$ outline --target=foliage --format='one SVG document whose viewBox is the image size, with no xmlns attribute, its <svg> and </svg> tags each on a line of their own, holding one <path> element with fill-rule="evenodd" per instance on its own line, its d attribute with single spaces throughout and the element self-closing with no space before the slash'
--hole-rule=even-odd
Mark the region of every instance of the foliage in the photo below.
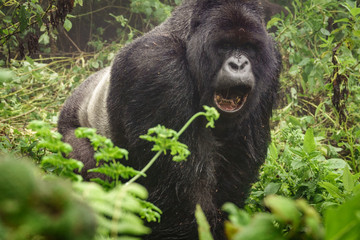
<svg viewBox="0 0 360 240">
<path fill-rule="evenodd" d="M 346 202 L 342 205 L 337 208 L 330 209 L 326 212 L 325 217 L 326 237 L 325 239 L 337 240 L 344 239 L 358 239 L 360 232 L 360 220 L 359 216 L 360 210 L 360 194 L 357 194 L 356 196 Z"/>
<path fill-rule="evenodd" d="M 137 184 L 119 185 L 110 191 L 106 192 L 100 185 L 93 183 L 88 183 L 83 182 L 79 183 L 75 183 L 74 186 L 75 190 L 81 195 L 84 200 L 86 200 L 95 212 L 98 220 L 97 237 L 96 239 L 102 239 L 106 236 L 112 239 L 122 239 L 126 237 L 130 238 L 130 236 L 134 237 L 144 235 L 149 233 L 150 229 L 144 226 L 143 222 L 139 216 L 143 215 L 144 211 L 143 199 L 147 199 L 147 192 L 145 188 Z"/>
<path fill-rule="evenodd" d="M 85 240 L 92 239 L 95 234 L 96 221 L 93 212 L 84 202 L 80 201 L 71 194 L 71 186 L 60 179 L 51 178 L 47 177 L 46 180 L 41 180 L 41 176 L 38 170 L 27 161 L 18 159 L 13 157 L 7 157 L 1 156 L 0 165 L 0 239 L 7 240 L 12 240 L 35 239 L 35 237 L 45 239 L 81 239 Z"/>
<path fill-rule="evenodd" d="M 266 164 L 262 167 L 260 181 L 253 186 L 253 190 L 248 201 L 248 209 L 252 211 L 256 211 L 256 209 L 264 209 L 261 205 L 261 200 L 266 196 L 274 194 L 279 194 L 296 199 L 299 198 L 304 198 L 311 202 L 320 212 L 332 205 L 341 203 L 355 193 L 360 192 L 360 185 L 358 181 L 359 174 L 354 175 L 350 173 L 348 164 L 338 156 L 339 149 L 329 145 L 318 143 L 316 139 L 322 140 L 321 136 L 314 137 L 314 130 L 306 125 L 313 125 L 313 119 L 308 117 L 299 120 L 293 116 L 280 124 L 282 131 L 273 134 L 274 142 L 270 145 Z M 306 134 L 302 133 L 305 128 Z"/>
<path fill-rule="evenodd" d="M 200 205 L 197 205 L 196 208 L 195 215 L 198 226 L 199 240 L 213 240 L 213 238 L 210 232 L 210 226 L 203 211 L 202 210 Z"/>
<path fill-rule="evenodd" d="M 186 160 L 186 157 L 191 153 L 187 150 L 187 146 L 177 141 L 180 136 L 190 125 L 197 117 L 204 116 L 208 122 L 206 127 L 210 127 L 214 128 L 214 121 L 218 119 L 220 115 L 214 107 L 203 106 L 205 112 L 200 112 L 193 115 L 184 125 L 181 129 L 177 132 L 171 129 L 168 129 L 163 126 L 159 125 L 156 127 L 149 129 L 147 134 L 139 137 L 143 139 L 155 143 L 151 151 L 157 151 L 157 153 L 141 171 L 140 173 L 144 174 L 153 164 L 157 160 L 161 153 L 166 153 L 170 149 L 170 154 L 174 156 L 173 161 L 177 162 Z M 139 178 L 141 174 L 139 174 L 131 179 L 128 183 L 134 182 Z M 153 134 L 157 135 L 154 138 Z"/>
<path fill-rule="evenodd" d="M 349 1 L 342 4 L 323 0 L 318 2 L 308 1 L 294 1 L 293 5 L 294 9 L 284 20 L 276 17 L 269 22 L 269 26 L 275 24 L 278 28 L 277 37 L 284 55 L 284 73 L 282 77 L 283 91 L 289 90 L 289 94 L 284 92 L 287 105 L 276 112 L 273 120 L 278 123 L 272 132 L 273 142 L 269 147 L 268 156 L 266 162 L 261 171 L 260 181 L 255 184 L 246 208 L 251 212 L 264 209 L 260 202 L 264 197 L 273 194 L 280 194 L 294 199 L 305 198 L 322 213 L 330 206 L 343 203 L 359 191 L 360 138 L 358 121 L 360 120 L 358 111 L 359 93 L 359 56 L 358 47 L 359 11 L 354 1 Z M 347 97 L 342 99 L 343 103 L 347 102 L 347 116 L 346 120 L 340 118 L 340 110 L 333 102 L 335 94 L 333 80 L 324 84 L 333 74 L 337 75 L 342 74 L 347 76 L 347 82 L 339 83 L 340 88 L 348 90 Z M 323 45 L 325 29 L 333 28 L 328 37 L 332 36 L 331 45 Z M 336 59 L 344 59 L 333 64 L 332 60 L 336 54 Z M 301 88 L 297 86 L 295 79 L 300 80 Z M 331 20 L 338 25 L 330 25 Z M 335 26 L 345 30 L 341 32 Z M 306 92 L 306 96 L 300 92 Z M 305 38 L 305 34 L 310 35 Z"/>
<path fill-rule="evenodd" d="M 109 188 L 113 188 L 119 184 L 120 178 L 127 179 L 136 175 L 140 173 L 132 168 L 125 166 L 118 161 L 124 158 L 128 160 L 128 151 L 115 146 L 114 145 L 111 140 L 97 134 L 96 133 L 96 129 L 86 128 L 79 128 L 75 130 L 75 136 L 79 138 L 88 138 L 90 141 L 95 151 L 94 157 L 98 165 L 103 161 L 102 165 L 96 168 L 88 170 L 91 172 L 95 172 L 104 174 L 106 176 L 110 177 L 110 182 L 107 180 L 103 180 L 99 178 L 93 179 L 91 180 L 98 182 L 104 187 Z"/>
<path fill-rule="evenodd" d="M 35 0 L 28 1 L 20 0 L 5 0 L 1 2 L 0 9 L 0 14 L 2 16 L 0 23 L 0 46 L 4 46 L 3 52 L 9 51 L 9 60 L 10 58 L 12 47 L 17 47 L 20 58 L 24 58 L 25 54 L 25 41 L 28 48 L 29 55 L 35 54 L 39 47 L 39 43 L 46 45 L 56 38 L 57 28 L 59 25 L 63 25 L 68 32 L 72 27 L 71 23 L 67 17 L 68 13 L 72 11 L 74 4 L 82 4 L 82 0 L 70 1 L 71 0 L 55 1 L 51 0 L 46 2 Z M 39 37 L 38 35 L 39 31 L 43 33 Z"/>
<path fill-rule="evenodd" d="M 275 37 L 283 57 L 283 69 L 279 105 L 273 116 L 272 141 L 265 164 L 261 170 L 259 181 L 254 185 L 243 211 L 232 205 L 228 204 L 223 207 L 229 214 L 229 221 L 226 225 L 227 235 L 233 239 L 355 239 L 359 235 L 360 153 L 360 84 L 360 38 L 359 34 L 360 12 L 356 1 L 294 0 L 287 16 L 277 16 L 268 23 L 268 27 L 276 28 Z M 109 64 L 122 44 L 130 41 L 144 30 L 161 21 L 178 1 L 164 1 L 154 0 L 140 1 L 132 0 L 125 6 L 109 6 L 93 10 L 82 6 L 93 3 L 85 2 L 74 7 L 73 15 L 67 15 L 64 22 L 70 38 L 75 26 L 87 17 L 91 18 L 98 12 L 108 25 L 104 26 L 92 25 L 88 28 L 91 33 L 87 39 L 94 53 L 80 51 L 72 56 L 52 56 L 47 59 L 44 55 L 9 61 L 8 53 L 11 49 L 11 58 L 20 59 L 21 43 L 27 43 L 27 34 L 34 34 L 40 38 L 40 53 L 53 50 L 55 40 L 62 35 L 61 27 L 47 29 L 44 17 L 40 19 L 41 14 L 55 13 L 55 5 L 46 13 L 47 7 L 36 1 L 18 1 L 4 1 L 7 5 L 0 5 L 0 28 L 2 40 L 6 38 L 7 42 L 0 47 L 0 66 L 5 67 L 5 55 L 7 60 L 7 69 L 0 69 L 0 151 L 28 156 L 43 167 L 47 174 L 64 176 L 77 181 L 72 183 L 73 191 L 92 206 L 99 223 L 96 239 L 117 238 L 119 233 L 136 238 L 149 231 L 141 222 L 141 218 L 151 221 L 159 221 L 161 210 L 145 200 L 146 196 L 144 189 L 140 185 L 123 184 L 119 181 L 97 182 L 102 184 L 78 182 L 81 178 L 70 169 L 81 167 L 80 163 L 64 158 L 70 149 L 58 141 L 61 137 L 50 128 L 55 125 L 60 106 L 73 89 L 87 76 Z M 175 160 L 185 160 L 189 153 L 186 146 L 176 141 L 181 131 L 177 132 L 160 126 L 152 129 L 143 137 L 154 142 L 155 155 L 147 167 L 139 171 L 123 167 L 127 154 L 124 150 L 115 148 L 108 140 L 95 134 L 94 130 L 77 130 L 85 137 L 93 138 L 94 145 L 99 151 L 97 158 L 106 164 L 94 171 L 105 173 L 111 180 L 122 176 L 121 181 L 131 178 L 130 183 L 141 177 L 161 153 L 175 154 Z M 12 240 L 29 230 L 18 226 L 27 226 L 33 228 L 31 234 L 38 236 L 42 234 L 41 226 L 27 219 L 40 208 L 33 202 L 26 202 L 28 209 L 17 219 L 16 228 L 10 228 L 0 212 L 0 237 L 5 230 Z M 198 208 L 197 217 L 201 231 L 201 238 L 209 239 L 206 221 Z M 36 123 L 41 135 L 25 128 L 28 122 L 35 119 L 50 122 L 51 126 Z M 17 179 L 15 189 L 30 189 L 20 194 L 25 194 L 33 188 L 26 185 L 34 182 Z M 36 180 L 37 191 L 43 189 L 51 195 L 54 191 L 46 183 Z M 103 34 L 115 25 L 116 41 Z M 127 217 L 134 225 L 130 230 L 123 220 Z M 37 222 L 44 223 L 44 229 L 48 227 L 47 222 L 42 218 Z M 117 198 L 126 199 L 126 203 L 119 202 Z M 9 190 L 0 190 L 0 200 L 3 193 Z M 72 231 L 71 227 L 63 233 Z M 58 179 L 52 184 L 57 186 Z M 0 184 L 1 189 L 7 185 Z"/>
<path fill-rule="evenodd" d="M 294 101 L 302 111 L 308 111 L 319 106 L 325 112 L 332 111 L 327 115 L 334 119 L 334 124 L 338 125 L 347 132 L 358 131 L 352 127 L 360 120 L 359 114 L 356 110 L 358 103 L 360 68 L 359 62 L 360 54 L 360 12 L 356 2 L 348 0 L 344 2 L 339 2 L 327 0 L 315 1 L 297 1 L 292 2 L 293 8 L 286 18 L 275 17 L 268 23 L 268 27 L 274 26 L 278 27 L 276 39 L 282 47 L 283 59 L 285 69 L 283 79 L 283 88 L 292 94 L 287 97 L 287 101 Z M 315 99 L 310 103 L 316 106 L 309 106 L 308 99 Z M 344 133 L 343 138 L 348 135 Z"/>
<path fill-rule="evenodd" d="M 333 71 L 338 70 L 337 74 L 345 75 L 350 85 L 356 85 L 359 67 L 358 63 L 359 55 L 359 28 L 360 12 L 356 6 L 356 2 L 348 0 L 342 3 L 326 0 L 316 1 L 301 1 L 297 0 L 292 3 L 294 11 L 290 11 L 287 17 L 283 19 L 275 17 L 268 23 L 268 27 L 277 26 L 278 28 L 276 39 L 281 44 L 283 53 L 286 58 L 284 59 L 285 67 L 289 68 L 287 77 L 299 80 L 303 91 L 309 93 L 318 93 L 324 89 L 326 83 L 329 90 L 334 80 L 329 77 L 334 76 Z M 333 53 L 337 59 L 336 63 L 332 63 Z"/>
<path fill-rule="evenodd" d="M 165 20 L 170 14 L 174 6 L 181 2 L 178 0 L 170 1 L 148 0 L 145 1 L 133 0 L 126 2 L 115 3 L 111 1 L 95 1 L 89 2 L 81 0 L 67 0 L 57 1 L 53 0 L 45 1 L 33 0 L 29 1 L 23 0 L 5 0 L 0 3 L 0 66 L 5 64 L 5 60 L 10 65 L 10 59 L 22 59 L 26 56 L 35 57 L 39 54 L 48 54 L 63 50 L 68 51 L 74 48 L 81 53 L 86 45 L 98 51 L 112 41 L 129 42 L 145 28 L 152 27 Z M 75 43 L 74 39 L 79 38 L 77 30 L 86 28 L 90 30 L 89 37 L 85 43 Z M 107 29 L 114 29 L 113 33 L 108 34 Z M 104 22 L 108 25 L 104 28 Z M 139 17 L 142 21 L 137 21 Z M 120 23 L 122 28 L 118 28 Z M 67 47 L 61 42 L 65 42 Z M 85 32 L 81 30 L 80 34 Z M 90 15 L 90 19 L 86 18 Z M 107 38 L 104 36 L 112 36 Z"/>
<path fill-rule="evenodd" d="M 152 18 L 153 18 L 158 22 L 156 23 L 160 23 L 170 16 L 172 10 L 171 6 L 165 4 L 158 0 L 131 0 L 131 11 L 135 13 L 142 13 L 146 15 L 147 19 Z"/>
<path fill-rule="evenodd" d="M 265 204 L 271 213 L 256 213 L 253 217 L 243 210 L 238 209 L 235 205 L 229 203 L 224 206 L 224 210 L 229 213 L 229 220 L 225 226 L 228 239 L 234 239 L 238 240 L 243 239 L 251 240 L 280 239 L 324 239 L 328 240 L 343 239 L 357 239 L 360 233 L 360 221 L 358 216 L 360 207 L 360 194 L 358 194 L 339 207 L 331 208 L 326 211 L 323 224 L 320 216 L 306 201 L 302 199 L 294 201 L 280 196 L 271 195 L 265 198 Z"/>
<path fill-rule="evenodd" d="M 263 201 L 269 212 L 261 212 L 251 215 L 244 210 L 240 209 L 235 205 L 231 203 L 227 203 L 223 206 L 223 210 L 229 214 L 229 220 L 225 222 L 225 231 L 226 235 L 229 240 L 271 240 L 276 239 L 280 240 L 291 239 L 335 240 L 346 239 L 357 239 L 360 233 L 360 220 L 358 216 L 360 212 L 360 194 L 357 194 L 340 206 L 326 210 L 324 220 L 315 209 L 308 204 L 304 199 L 293 200 L 281 196 L 269 195 Z M 210 237 L 202 239 L 211 239 L 210 231 L 207 227 L 199 228 L 199 233 L 204 236 L 206 235 Z M 198 216 L 199 225 L 206 225 L 206 220 L 202 216 Z M 196 214 L 201 214 L 198 208 Z"/>
<path fill-rule="evenodd" d="M 115 158 L 127 158 L 128 152 L 125 150 L 114 146 L 111 140 L 96 134 L 95 129 L 81 128 L 77 129 L 75 134 L 79 137 L 88 137 L 96 151 L 94 157 L 98 161 L 112 162 L 91 170 L 94 172 L 100 172 L 111 178 L 112 182 L 95 179 L 100 185 L 93 183 L 87 183 L 81 182 L 82 177 L 72 171 L 76 169 L 81 170 L 82 163 L 73 159 L 68 159 L 63 156 L 68 154 L 72 150 L 71 146 L 65 143 L 61 142 L 61 134 L 51 131 L 49 125 L 43 122 L 37 121 L 33 121 L 29 125 L 36 133 L 40 140 L 36 147 L 41 148 L 45 148 L 53 154 L 45 155 L 42 159 L 41 166 L 57 175 L 69 178 L 74 181 L 73 186 L 74 190 L 79 194 L 84 201 L 88 202 L 93 209 L 98 220 L 97 236 L 101 239 L 104 236 L 108 236 L 118 240 L 117 236 L 137 236 L 147 234 L 151 230 L 144 226 L 141 218 L 145 218 L 148 221 L 159 221 L 161 210 L 152 204 L 144 200 L 147 198 L 147 192 L 145 188 L 134 183 L 123 185 L 117 178 L 121 177 L 124 178 L 135 175 L 140 173 L 130 167 L 126 167 L 119 162 L 115 161 Z"/>
<path fill-rule="evenodd" d="M 81 181 L 83 177 L 73 172 L 76 170 L 81 171 L 84 164 L 74 159 L 70 159 L 65 157 L 72 151 L 72 147 L 68 144 L 61 141 L 62 136 L 57 132 L 52 132 L 49 125 L 43 122 L 39 121 L 32 121 L 29 125 L 30 129 L 36 132 L 35 136 L 41 140 L 37 144 L 36 148 L 45 148 L 53 154 L 48 154 L 42 157 L 41 166 L 49 172 L 53 172 L 57 175 L 67 177 L 75 181 Z"/>
<path fill-rule="evenodd" d="M 22 61 L 12 61 L 12 64 L 6 69 L 0 67 L 0 150 L 6 152 L 17 153 L 28 156 L 39 162 L 44 153 L 41 149 L 34 149 L 36 139 L 32 132 L 25 128 L 28 122 L 33 119 L 44 120 L 53 124 L 57 123 L 57 115 L 60 107 L 73 88 L 79 84 L 80 80 L 91 74 L 95 69 L 108 65 L 113 58 L 115 50 L 120 46 L 114 45 L 95 54 L 80 55 L 75 57 L 57 57 L 52 58 L 52 62 L 47 63 L 49 59 L 40 59 L 34 60 L 28 57 Z"/>
<path fill-rule="evenodd" d="M 186 160 L 186 158 L 190 153 L 188 150 L 187 146 L 177 141 L 180 136 L 189 126 L 194 120 L 200 116 L 205 116 L 208 121 L 207 127 L 215 128 L 214 121 L 218 119 L 220 115 L 214 107 L 203 106 L 206 112 L 200 112 L 191 117 L 187 123 L 183 127 L 179 132 L 169 129 L 167 129 L 163 126 L 159 125 L 156 127 L 149 129 L 147 134 L 139 137 L 143 139 L 155 143 L 152 151 L 163 152 L 165 155 L 167 150 L 170 150 L 171 155 L 173 155 L 173 161 L 177 162 L 181 161 Z"/>
<path fill-rule="evenodd" d="M 99 179 L 92 179 L 101 184 L 81 182 L 82 177 L 73 171 L 76 170 L 81 171 L 83 164 L 77 160 L 65 158 L 72 150 L 72 147 L 68 144 L 61 142 L 62 136 L 57 132 L 51 131 L 50 125 L 40 121 L 32 121 L 28 126 L 34 131 L 36 131 L 35 136 L 39 138 L 39 141 L 34 148 L 43 148 L 50 153 L 45 154 L 41 160 L 41 166 L 49 173 L 68 178 L 73 181 L 73 187 L 75 191 L 84 201 L 88 202 L 94 211 L 98 222 L 97 233 L 97 238 L 102 239 L 105 235 L 114 239 L 121 239 L 124 237 L 135 237 L 150 233 L 150 229 L 145 227 L 141 218 L 145 218 L 148 221 L 160 221 L 161 210 L 152 204 L 144 200 L 147 198 L 147 192 L 145 188 L 138 184 L 134 183 L 140 176 L 144 176 L 147 170 L 158 157 L 162 153 L 166 153 L 167 150 L 171 150 L 171 154 L 175 155 L 174 160 L 179 161 L 179 157 L 185 159 L 183 152 L 188 147 L 176 141 L 178 138 L 195 119 L 200 116 L 205 116 L 209 122 L 208 126 L 214 126 L 214 122 L 219 116 L 216 109 L 204 106 L 206 112 L 201 112 L 194 115 L 184 126 L 179 132 L 159 126 L 150 130 L 148 135 L 144 135 L 143 138 L 156 142 L 154 149 L 159 152 L 140 173 L 132 168 L 124 166 L 119 160 L 128 158 L 128 152 L 124 149 L 114 146 L 111 140 L 97 134 L 95 129 L 83 128 L 79 128 L 74 132 L 77 137 L 89 139 L 95 151 L 94 157 L 98 163 L 102 162 L 101 166 L 90 171 L 104 174 L 112 181 L 106 181 Z M 4 166 L 5 172 L 2 179 L 0 176 L 0 191 L 3 192 L 9 191 L 5 181 L 14 182 L 16 184 L 25 185 L 15 189 L 16 193 L 21 195 L 24 187 L 25 188 L 24 195 L 34 187 L 28 185 L 33 183 L 25 178 L 19 182 L 17 179 L 10 179 L 6 174 L 7 169 L 16 168 L 11 166 Z M 34 227 L 33 225 L 19 218 L 19 228 L 25 229 Z M 125 184 L 121 183 L 120 179 L 127 179 L 130 177 L 134 177 Z M 4 216 L 4 218 L 0 223 L 9 221 L 12 216 Z M 19 235 L 21 240 L 25 234 L 21 231 L 17 231 Z M 42 231 L 31 233 L 37 236 L 42 235 Z M 25 207 L 33 207 L 25 202 Z M 18 177 L 24 174 L 21 170 Z M 150 136 L 156 133 L 156 137 Z M 30 216 L 31 219 L 36 216 Z M 26 184 L 22 183 L 26 180 Z"/>
<path fill-rule="evenodd" d="M 243 210 L 238 209 L 234 204 L 228 203 L 224 205 L 223 209 L 229 213 L 229 220 L 225 225 L 226 233 L 229 239 L 260 239 L 258 240 L 273 239 L 323 239 L 324 230 L 321 224 L 320 217 L 316 211 L 312 208 L 303 200 L 298 200 L 294 201 L 280 196 L 270 195 L 265 200 L 265 204 L 271 212 L 269 213 L 258 213 L 253 216 L 251 216 Z M 285 235 L 281 232 L 285 230 Z"/>
</svg>

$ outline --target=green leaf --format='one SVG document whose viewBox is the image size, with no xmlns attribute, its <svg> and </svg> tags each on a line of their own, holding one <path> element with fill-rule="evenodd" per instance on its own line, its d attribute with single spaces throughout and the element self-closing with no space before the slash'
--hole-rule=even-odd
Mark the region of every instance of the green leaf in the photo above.
<svg viewBox="0 0 360 240">
<path fill-rule="evenodd" d="M 75 0 L 74 4 L 74 8 L 78 3 L 78 5 L 83 6 L 83 0 Z"/>
<path fill-rule="evenodd" d="M 360 38 L 360 30 L 355 30 L 351 33 L 353 33 L 353 35 Z"/>
<path fill-rule="evenodd" d="M 208 121 L 207 125 L 205 126 L 208 127 L 214 128 L 215 127 L 214 125 L 214 121 L 219 120 L 217 119 L 221 116 L 220 115 L 217 110 L 213 107 L 209 107 L 205 105 L 203 107 L 206 112 L 205 111 L 205 116 Z"/>
<path fill-rule="evenodd" d="M 274 161 L 276 161 L 278 158 L 278 151 L 275 145 L 276 144 L 272 142 L 269 147 L 268 150 L 268 156 Z"/>
<path fill-rule="evenodd" d="M 350 11 L 351 15 L 354 17 L 355 17 L 360 14 L 360 8 L 352 8 Z"/>
<path fill-rule="evenodd" d="M 201 205 L 196 205 L 196 210 L 195 215 L 198 226 L 198 228 L 199 240 L 213 240 L 213 238 L 210 231 L 210 227 L 209 223 L 208 223 L 205 215 L 200 206 Z"/>
<path fill-rule="evenodd" d="M 320 182 L 319 185 L 320 186 L 324 188 L 336 199 L 343 199 L 342 193 L 340 191 L 336 186 L 328 182 Z"/>
<path fill-rule="evenodd" d="M 275 24 L 279 22 L 283 20 L 282 19 L 277 17 L 273 17 L 270 21 L 267 22 L 267 27 L 266 25 L 267 29 L 269 29 L 274 26 L 277 25 Z"/>
<path fill-rule="evenodd" d="M 331 208 L 327 210 L 325 214 L 325 218 L 326 240 L 355 240 L 359 239 L 360 233 L 360 193 L 354 197 L 346 202 L 342 205 L 334 209 Z"/>
<path fill-rule="evenodd" d="M 43 33 L 39 38 L 39 43 L 46 45 L 49 44 L 50 40 L 49 36 L 47 32 Z"/>
<path fill-rule="evenodd" d="M 353 176 L 350 171 L 348 165 L 346 165 L 344 169 L 342 179 L 344 186 L 345 190 L 349 192 L 352 192 L 354 188 L 355 185 L 354 184 Z"/>
<path fill-rule="evenodd" d="M 292 170 L 296 170 L 304 167 L 308 164 L 307 163 L 301 159 L 295 159 L 291 162 L 291 166 Z"/>
<path fill-rule="evenodd" d="M 285 239 L 282 235 L 279 229 L 280 228 L 275 227 L 274 222 L 275 218 L 271 215 L 266 213 L 257 213 L 249 225 L 243 228 L 239 228 L 238 230 L 239 232 L 235 235 L 233 239 L 240 240 L 281 240 Z"/>
<path fill-rule="evenodd" d="M 295 203 L 293 200 L 280 196 L 273 195 L 265 198 L 264 201 L 265 205 L 270 209 L 277 218 L 278 219 L 285 223 L 289 223 L 290 222 L 296 225 L 300 220 L 301 215 L 297 208 Z"/>
<path fill-rule="evenodd" d="M 293 116 L 290 116 L 288 120 L 289 122 L 295 126 L 301 126 L 301 121 L 297 118 Z"/>
<path fill-rule="evenodd" d="M 294 65 L 289 69 L 288 73 L 292 76 L 296 76 L 299 72 L 300 74 L 300 70 L 301 70 L 298 65 Z"/>
<path fill-rule="evenodd" d="M 15 76 L 15 75 L 12 71 L 8 69 L 0 68 L 0 84 L 1 84 L 5 82 L 11 81 Z"/>
<path fill-rule="evenodd" d="M 343 159 L 337 158 L 331 158 L 326 161 L 326 166 L 330 169 L 334 170 L 339 169 L 344 169 L 347 164 Z"/>
<path fill-rule="evenodd" d="M 335 19 L 334 23 L 344 22 L 347 23 L 351 21 L 347 18 L 344 18 L 336 20 Z"/>
<path fill-rule="evenodd" d="M 303 58 L 301 62 L 298 63 L 298 66 L 302 66 L 302 67 L 310 63 L 311 59 L 309 58 Z"/>
<path fill-rule="evenodd" d="M 26 13 L 25 7 L 23 6 L 21 6 L 19 12 L 19 17 L 20 27 L 20 31 L 23 32 L 28 26 L 27 18 Z"/>
<path fill-rule="evenodd" d="M 280 188 L 282 184 L 280 183 L 270 183 L 265 187 L 264 192 L 265 196 L 276 194 Z"/>
<path fill-rule="evenodd" d="M 323 35 L 328 36 L 330 35 L 330 32 L 326 29 L 322 28 L 320 31 Z"/>
<path fill-rule="evenodd" d="M 245 226 L 249 224 L 251 221 L 250 215 L 245 211 L 241 209 L 240 209 L 233 203 L 225 203 L 222 208 L 223 211 L 227 212 L 229 216 L 229 221 L 230 219 L 231 223 L 241 226 Z"/>
<path fill-rule="evenodd" d="M 63 25 L 66 30 L 66 31 L 70 31 L 72 27 L 72 24 L 70 20 L 66 18 L 64 22 L 64 25 Z"/>
<path fill-rule="evenodd" d="M 316 145 L 314 136 L 313 131 L 313 129 L 309 128 L 306 132 L 304 138 L 304 143 L 303 148 L 305 152 L 309 154 L 315 151 L 316 149 Z"/>
<path fill-rule="evenodd" d="M 303 158 L 306 157 L 306 153 L 305 155 L 304 151 L 301 151 L 294 148 L 290 148 L 289 150 L 296 155 L 297 155 Z"/>
</svg>

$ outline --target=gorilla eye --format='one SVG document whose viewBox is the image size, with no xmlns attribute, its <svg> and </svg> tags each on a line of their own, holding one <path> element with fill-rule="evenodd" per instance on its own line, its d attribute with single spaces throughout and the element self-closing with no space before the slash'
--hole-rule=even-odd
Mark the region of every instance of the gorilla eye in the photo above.
<svg viewBox="0 0 360 240">
<path fill-rule="evenodd" d="M 246 50 L 255 50 L 255 45 L 250 43 L 247 43 L 243 45 L 243 48 Z"/>
<path fill-rule="evenodd" d="M 232 45 L 229 43 L 228 43 L 224 42 L 226 43 L 221 43 L 219 44 L 219 48 L 222 50 L 231 50 L 232 49 Z"/>
<path fill-rule="evenodd" d="M 255 56 L 257 51 L 257 49 L 256 45 L 249 43 L 245 44 L 241 47 L 242 50 L 246 52 L 251 56 Z"/>
<path fill-rule="evenodd" d="M 217 51 L 221 54 L 223 54 L 232 50 L 236 48 L 234 45 L 228 42 L 219 42 L 216 46 Z"/>
<path fill-rule="evenodd" d="M 224 47 L 222 48 L 229 49 L 232 47 L 230 43 L 226 43 L 222 46 Z"/>
</svg>

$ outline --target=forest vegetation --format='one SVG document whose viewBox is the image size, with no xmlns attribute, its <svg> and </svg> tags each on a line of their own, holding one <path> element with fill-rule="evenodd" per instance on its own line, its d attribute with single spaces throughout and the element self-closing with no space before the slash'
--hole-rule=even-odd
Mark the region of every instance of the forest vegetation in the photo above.
<svg viewBox="0 0 360 240">
<path fill-rule="evenodd" d="M 137 239 L 151 231 L 144 223 L 148 221 L 161 221 L 161 209 L 146 201 L 147 193 L 145 188 L 133 182 L 145 172 L 122 165 L 131 153 L 115 146 L 107 139 L 96 134 L 94 130 L 81 128 L 77 130 L 78 137 L 88 137 L 97 151 L 96 159 L 107 163 L 95 170 L 103 173 L 116 181 L 109 182 L 97 179 L 90 183 L 82 181 L 81 176 L 73 171 L 82 168 L 81 162 L 64 157 L 72 150 L 70 146 L 62 142 L 56 126 L 59 112 L 65 100 L 86 77 L 110 64 L 118 50 L 126 44 L 165 20 L 181 0 L 95 0 L 91 1 L 75 0 L 0 0 L 0 239 Z M 331 240 L 358 239 L 360 232 L 360 2 L 352 0 L 337 1 L 327 0 L 274 1 L 287 10 L 275 15 L 267 22 L 267 26 L 278 45 L 283 62 L 277 106 L 272 117 L 272 139 L 265 164 L 261 168 L 259 180 L 254 184 L 243 210 L 229 202 L 222 207 L 229 215 L 225 228 L 228 239 L 321 239 Z M 177 141 L 180 132 L 155 125 L 143 138 L 155 143 L 154 162 L 159 154 L 174 154 L 177 161 L 183 160 L 188 153 L 186 147 Z M 211 239 L 206 219 L 199 206 L 196 213 L 200 239 Z M 194 117 L 206 117 L 212 126 L 217 116 L 210 108 Z M 128 183 L 117 181 L 119 177 L 130 179 Z"/>
</svg>

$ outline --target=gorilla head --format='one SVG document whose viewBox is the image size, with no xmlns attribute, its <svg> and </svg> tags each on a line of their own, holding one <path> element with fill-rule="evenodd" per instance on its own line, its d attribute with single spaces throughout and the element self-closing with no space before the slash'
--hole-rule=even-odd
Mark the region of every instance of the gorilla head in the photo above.
<svg viewBox="0 0 360 240">
<path fill-rule="evenodd" d="M 229 201 L 241 206 L 245 200 L 250 187 L 257 177 L 259 167 L 264 161 L 270 136 L 269 122 L 277 90 L 280 67 L 280 56 L 272 40 L 267 34 L 262 17 L 262 11 L 260 3 L 254 0 L 185 0 L 164 23 L 127 45 L 119 51 L 111 66 L 91 76 L 75 90 L 74 94 L 66 101 L 59 118 L 58 128 L 65 141 L 71 144 L 74 150 L 70 157 L 81 160 L 85 165 L 81 174 L 86 180 L 102 176 L 95 173 L 88 173 L 87 170 L 95 167 L 92 148 L 87 140 L 74 138 L 74 129 L 80 126 L 97 128 L 98 132 L 110 138 L 118 146 L 126 148 L 130 152 L 128 164 L 138 169 L 142 169 L 152 157 L 151 144 L 138 138 L 151 127 L 161 124 L 178 131 L 194 113 L 202 110 L 203 105 L 215 106 L 221 114 L 214 130 L 206 129 L 203 119 L 198 120 L 185 131 L 179 140 L 188 145 L 191 154 L 186 162 L 174 163 L 169 155 L 162 155 L 147 173 L 147 177 L 138 180 L 149 190 L 149 200 L 159 207 L 163 212 L 161 223 L 152 224 L 152 233 L 146 239 L 197 239 L 197 229 L 194 213 L 196 204 L 200 204 L 208 219 L 215 239 L 224 239 L 223 228 L 224 215 L 221 210 L 222 205 Z"/>
<path fill-rule="evenodd" d="M 214 106 L 225 116 L 243 115 L 251 110 L 260 100 L 259 94 L 269 88 L 273 90 L 276 86 L 277 82 L 267 80 L 276 78 L 279 71 L 279 56 L 274 47 L 273 42 L 267 34 L 262 16 L 262 10 L 258 1 L 238 1 L 225 0 L 223 1 L 199 1 L 197 9 L 193 12 L 190 25 L 191 28 L 188 36 L 187 49 L 187 56 L 192 73 L 198 80 L 199 88 L 199 92 L 203 93 L 202 103 Z"/>
</svg>

